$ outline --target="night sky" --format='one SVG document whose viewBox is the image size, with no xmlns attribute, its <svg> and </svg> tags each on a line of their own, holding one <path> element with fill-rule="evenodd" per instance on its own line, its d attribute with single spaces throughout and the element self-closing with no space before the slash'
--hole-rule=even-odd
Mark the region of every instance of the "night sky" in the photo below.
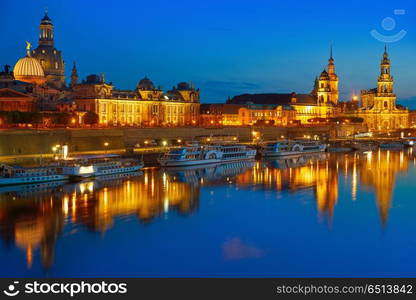
<svg viewBox="0 0 416 300">
<path fill-rule="evenodd" d="M 336 71 L 340 78 L 341 100 L 349 100 L 354 92 L 375 87 L 384 44 L 371 36 L 370 31 L 376 28 L 381 35 L 392 36 L 404 29 L 407 33 L 404 38 L 388 45 L 395 82 L 395 90 L 400 103 L 416 108 L 416 49 L 416 4 L 414 0 L 404 1 L 307 1 L 261 1 L 219 1 L 215 0 L 205 1 L 91 1 L 3 0 L 0 9 L 0 27 L 3 35 L 0 41 L 0 65 L 8 64 L 12 65 L 25 54 L 25 41 L 29 39 L 36 48 L 39 31 L 38 27 L 46 6 L 55 27 L 55 46 L 62 51 L 66 65 L 67 82 L 74 61 L 76 61 L 80 77 L 100 72 L 119 89 L 134 89 L 138 81 L 146 75 L 166 91 L 180 81 L 193 82 L 201 91 L 201 102 L 224 102 L 227 97 L 242 93 L 289 92 L 307 93 L 311 91 L 315 77 L 326 67 L 330 43 L 333 42 Z M 405 9 L 405 15 L 394 15 L 394 9 Z M 382 23 L 385 17 L 394 18 L 396 27 L 392 22 Z"/>
</svg>

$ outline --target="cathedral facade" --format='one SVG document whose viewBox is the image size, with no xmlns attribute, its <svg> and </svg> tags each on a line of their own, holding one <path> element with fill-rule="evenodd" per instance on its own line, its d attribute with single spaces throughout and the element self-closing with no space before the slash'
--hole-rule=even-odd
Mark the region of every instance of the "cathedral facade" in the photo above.
<svg viewBox="0 0 416 300">
<path fill-rule="evenodd" d="M 393 77 L 391 74 L 391 66 L 386 47 L 380 64 L 380 74 L 377 83 L 377 88 L 361 91 L 361 106 L 357 111 L 357 116 L 363 118 L 369 130 L 374 131 L 382 131 L 395 130 L 408 127 L 408 121 L 409 113 L 406 108 L 398 107 L 396 104 L 396 96 L 393 91 L 394 83 Z"/>
</svg>

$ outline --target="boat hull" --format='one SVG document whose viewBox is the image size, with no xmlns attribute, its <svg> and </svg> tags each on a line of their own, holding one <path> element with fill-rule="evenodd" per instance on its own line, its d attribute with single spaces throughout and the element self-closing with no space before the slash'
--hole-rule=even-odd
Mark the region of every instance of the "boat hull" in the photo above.
<svg viewBox="0 0 416 300">
<path fill-rule="evenodd" d="M 276 152 L 267 152 L 263 153 L 263 156 L 266 157 L 279 157 L 296 156 L 313 153 L 316 153 L 325 152 L 325 148 L 321 148 L 323 149 L 310 150 L 304 151 L 294 151 Z"/>
<path fill-rule="evenodd" d="M 220 159 L 202 160 L 198 160 L 178 161 L 159 161 L 160 165 L 163 167 L 182 167 L 189 166 L 204 165 L 219 164 L 233 162 L 250 160 L 254 160 L 255 156 L 248 156 L 243 158 L 225 159 Z"/>
<path fill-rule="evenodd" d="M 127 167 L 123 167 L 116 169 L 107 170 L 101 171 L 96 171 L 92 173 L 85 174 L 81 174 L 77 175 L 77 174 L 70 175 L 70 180 L 75 180 L 85 178 L 90 178 L 102 176 L 119 174 L 136 172 L 143 168 L 143 164 L 134 166 Z"/>
<path fill-rule="evenodd" d="M 29 184 L 46 182 L 57 181 L 64 181 L 68 180 L 69 176 L 63 175 L 47 175 L 45 176 L 24 177 L 22 177 L 0 178 L 0 186 L 14 185 Z"/>
</svg>

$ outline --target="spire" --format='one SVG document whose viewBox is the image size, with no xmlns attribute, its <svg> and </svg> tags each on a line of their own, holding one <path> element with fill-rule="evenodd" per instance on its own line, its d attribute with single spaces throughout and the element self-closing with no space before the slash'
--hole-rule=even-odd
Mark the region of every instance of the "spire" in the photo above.
<svg viewBox="0 0 416 300">
<path fill-rule="evenodd" d="M 105 83 L 105 80 L 104 73 L 101 73 L 101 82 L 104 83 Z"/>
<path fill-rule="evenodd" d="M 387 50 L 387 45 L 385 44 L 383 56 L 381 64 L 384 65 L 390 64 L 389 56 Z"/>
<path fill-rule="evenodd" d="M 333 55 L 333 46 L 331 41 L 330 48 L 330 57 L 328 61 L 328 73 L 331 77 L 335 77 L 336 76 L 335 71 L 335 67 Z"/>
<path fill-rule="evenodd" d="M 70 87 L 72 87 L 77 84 L 78 84 L 78 77 L 76 65 L 75 61 L 74 61 L 72 70 L 71 74 L 71 78 Z"/>
<path fill-rule="evenodd" d="M 72 71 L 72 75 L 77 75 L 77 70 L 75 61 L 74 60 Z"/>
<path fill-rule="evenodd" d="M 332 43 L 331 41 L 330 48 L 330 59 L 334 60 L 333 59 L 333 54 Z"/>
</svg>

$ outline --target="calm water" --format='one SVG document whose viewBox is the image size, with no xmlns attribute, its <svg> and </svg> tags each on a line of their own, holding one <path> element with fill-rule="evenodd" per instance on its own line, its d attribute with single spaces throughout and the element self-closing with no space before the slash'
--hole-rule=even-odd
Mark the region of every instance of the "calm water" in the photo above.
<svg viewBox="0 0 416 300">
<path fill-rule="evenodd" d="M 75 184 L 57 184 L 35 188 L 16 187 L 0 190 L 0 268 L 2 277 L 28 276 L 72 277 L 83 276 L 411 276 L 416 276 L 416 158 L 410 150 L 405 152 L 384 151 L 356 154 L 327 154 L 288 160 L 241 163 L 198 169 L 168 170 L 148 169 L 133 176 L 107 178 Z"/>
</svg>

